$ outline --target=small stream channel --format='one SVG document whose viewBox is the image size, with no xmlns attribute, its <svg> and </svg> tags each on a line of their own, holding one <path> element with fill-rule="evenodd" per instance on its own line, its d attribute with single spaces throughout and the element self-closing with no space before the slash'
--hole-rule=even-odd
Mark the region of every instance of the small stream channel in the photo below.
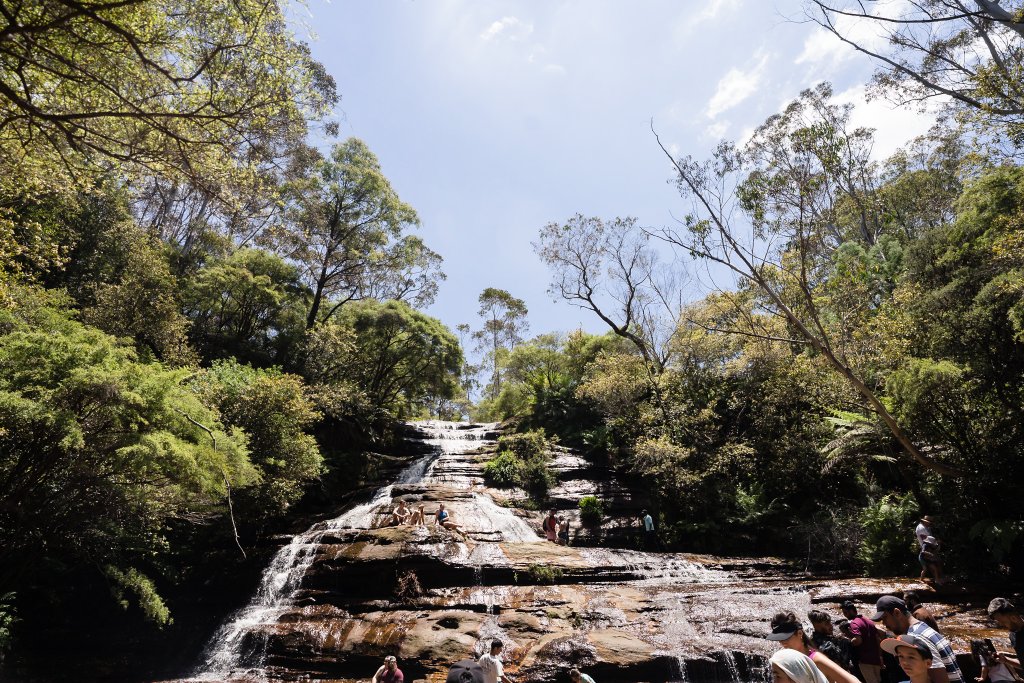
<svg viewBox="0 0 1024 683">
<path fill-rule="evenodd" d="M 379 488 L 370 499 L 298 535 L 276 553 L 250 603 L 226 620 L 210 642 L 190 681 L 367 680 L 386 654 L 395 654 L 408 680 L 443 680 L 449 663 L 482 652 L 494 637 L 504 641 L 506 666 L 517 682 L 566 680 L 567 668 L 578 665 L 601 683 L 647 681 L 701 683 L 764 683 L 770 678 L 765 661 L 775 647 L 763 638 L 768 617 L 781 608 L 802 614 L 812 607 L 831 609 L 848 596 L 861 601 L 866 612 L 878 595 L 923 586 L 907 580 L 826 579 L 790 574 L 780 562 L 767 559 L 723 558 L 605 548 L 561 546 L 545 541 L 540 534 L 541 513 L 517 509 L 507 492 L 488 489 L 483 485 L 482 466 L 494 444 L 496 425 L 436 422 L 415 424 L 435 452 L 411 462 L 392 483 Z M 964 637 L 979 632 L 979 597 L 959 596 L 948 604 L 949 625 Z M 388 527 L 389 512 L 400 498 L 428 512 L 427 526 Z M 436 526 L 430 516 L 442 501 L 463 531 L 459 533 Z M 587 471 L 560 470 L 559 481 L 586 482 Z"/>
</svg>

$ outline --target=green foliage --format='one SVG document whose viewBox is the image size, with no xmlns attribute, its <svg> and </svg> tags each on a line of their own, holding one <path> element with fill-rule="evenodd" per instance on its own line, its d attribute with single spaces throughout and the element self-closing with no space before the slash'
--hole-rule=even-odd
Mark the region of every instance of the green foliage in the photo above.
<svg viewBox="0 0 1024 683">
<path fill-rule="evenodd" d="M 18 308 L 0 314 L 0 387 L 0 511 L 0 540 L 13 559 L 15 575 L 26 576 L 44 563 L 94 564 L 122 567 L 138 560 L 149 561 L 164 548 L 167 521 L 181 514 L 203 515 L 215 512 L 224 499 L 227 483 L 239 488 L 258 482 L 260 475 L 249 459 L 245 433 L 223 426 L 218 415 L 181 384 L 186 373 L 140 360 L 134 348 L 48 308 L 47 297 L 36 290 L 22 289 Z M 162 618 L 155 602 L 144 595 L 145 607 L 155 619 Z M 148 593 L 142 581 L 125 574 L 134 590 Z"/>
<path fill-rule="evenodd" d="M 857 555 L 865 571 L 872 575 L 878 576 L 904 572 L 911 562 L 916 544 L 910 536 L 919 516 L 919 509 L 912 495 L 889 494 L 862 508 L 861 523 L 864 533 Z"/>
<path fill-rule="evenodd" d="M 247 434 L 251 461 L 260 469 L 261 482 L 246 493 L 256 504 L 255 514 L 260 517 L 280 515 L 302 494 L 302 484 L 318 477 L 322 470 L 322 456 L 313 435 L 306 433 L 319 418 L 308 389 L 298 376 L 287 374 L 275 369 L 255 369 L 230 360 L 216 362 L 191 383 L 205 401 L 217 409 L 227 425 L 243 430 Z"/>
<path fill-rule="evenodd" d="M 554 482 L 554 476 L 549 467 L 549 455 L 550 443 L 545 437 L 543 430 L 521 433 L 507 434 L 499 437 L 497 455 L 485 464 L 484 471 L 487 481 L 493 485 L 501 487 L 519 487 L 529 491 L 534 497 L 543 497 Z"/>
<path fill-rule="evenodd" d="M 578 503 L 581 520 L 587 524 L 599 524 L 603 518 L 604 512 L 604 506 L 600 499 L 592 495 L 582 496 Z"/>
<path fill-rule="evenodd" d="M 12 628 L 18 620 L 14 603 L 15 601 L 15 595 L 12 591 L 0 596 L 0 662 L 3 658 L 3 654 L 11 648 L 12 644 Z"/>
<path fill-rule="evenodd" d="M 151 580 L 132 567 L 124 571 L 113 566 L 106 566 L 104 573 L 111 582 L 111 591 L 118 604 L 126 611 L 131 605 L 129 597 L 133 598 L 139 609 L 143 612 L 147 619 L 161 626 L 170 625 L 172 621 L 169 610 L 157 592 Z"/>
<path fill-rule="evenodd" d="M 559 568 L 546 565 L 531 564 L 526 571 L 528 577 L 531 583 L 545 585 L 554 584 L 562 577 L 563 571 Z"/>
</svg>

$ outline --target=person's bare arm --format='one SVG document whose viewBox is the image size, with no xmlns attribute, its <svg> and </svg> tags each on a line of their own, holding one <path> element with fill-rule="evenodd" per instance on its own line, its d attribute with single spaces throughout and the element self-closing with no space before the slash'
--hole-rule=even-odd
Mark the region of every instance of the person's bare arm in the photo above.
<svg viewBox="0 0 1024 683">
<path fill-rule="evenodd" d="M 380 677 L 383 674 L 385 667 L 381 666 L 375 673 L 371 679 L 371 683 L 379 683 Z"/>
<path fill-rule="evenodd" d="M 814 658 L 814 663 L 822 674 L 827 678 L 830 683 L 860 683 L 858 679 L 841 667 L 828 657 L 819 651 Z"/>
</svg>

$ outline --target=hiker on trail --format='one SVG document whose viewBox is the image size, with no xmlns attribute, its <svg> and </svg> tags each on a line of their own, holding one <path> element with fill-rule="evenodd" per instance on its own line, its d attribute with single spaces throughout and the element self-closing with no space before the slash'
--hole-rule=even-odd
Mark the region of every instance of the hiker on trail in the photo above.
<svg viewBox="0 0 1024 683">
<path fill-rule="evenodd" d="M 435 526 L 440 524 L 443 528 L 455 531 L 461 533 L 462 529 L 460 525 L 456 524 L 451 520 L 451 516 L 445 509 L 443 503 L 439 503 L 439 507 L 435 515 Z"/>
<path fill-rule="evenodd" d="M 781 649 L 772 655 L 770 662 L 775 683 L 827 683 L 827 680 L 809 657 L 800 652 L 790 649 Z"/>
<path fill-rule="evenodd" d="M 503 642 L 499 639 L 494 639 L 491 644 L 489 653 L 483 655 L 478 659 L 478 663 L 483 671 L 485 683 L 507 683 L 504 675 L 503 666 L 500 657 L 503 647 Z"/>
<path fill-rule="evenodd" d="M 999 628 L 1009 631 L 1009 641 L 1014 650 L 1014 655 L 1004 651 L 997 653 L 1000 660 L 1018 671 L 1022 671 L 1024 662 L 1024 618 L 1016 606 L 1005 598 L 997 597 L 990 602 L 987 609 L 988 616 L 998 624 Z"/>
<path fill-rule="evenodd" d="M 950 644 L 947 639 L 923 622 L 913 617 L 902 599 L 887 595 L 880 598 L 876 603 L 877 613 L 871 618 L 875 621 L 882 621 L 887 628 L 897 635 L 908 634 L 920 636 L 930 643 L 933 654 L 930 673 L 933 683 L 963 683 L 963 677 Z"/>
<path fill-rule="evenodd" d="M 844 615 L 849 621 L 845 634 L 853 646 L 857 661 L 857 665 L 866 683 L 881 683 L 882 660 L 879 645 L 881 639 L 878 630 L 873 623 L 858 613 L 855 603 L 848 600 L 842 603 L 841 608 Z"/>
<path fill-rule="evenodd" d="M 449 672 L 446 678 L 446 683 L 485 683 L 485 674 L 481 665 L 471 659 L 467 659 L 458 662 L 450 667 Z"/>
<path fill-rule="evenodd" d="M 848 639 L 836 636 L 832 619 L 830 615 L 820 610 L 811 610 L 807 615 L 813 629 L 810 638 L 815 648 L 826 655 L 833 661 L 850 673 L 854 673 L 855 669 L 852 659 L 851 644 Z"/>
<path fill-rule="evenodd" d="M 903 595 L 904 602 L 915 618 L 927 624 L 934 630 L 941 633 L 936 619 L 929 609 L 923 605 L 917 595 L 915 591 L 905 591 Z"/>
<path fill-rule="evenodd" d="M 404 675 L 397 665 L 397 661 L 395 656 L 390 655 L 385 657 L 384 663 L 376 672 L 371 679 L 371 683 L 404 683 Z"/>
<path fill-rule="evenodd" d="M 767 640 L 777 641 L 782 648 L 798 651 L 809 658 L 825 678 L 828 683 L 859 683 L 858 679 L 823 652 L 814 647 L 813 642 L 808 638 L 795 614 L 790 611 L 783 611 L 776 614 L 771 621 L 771 633 L 766 636 Z"/>
<path fill-rule="evenodd" d="M 569 545 L 569 532 L 570 524 L 568 514 L 560 519 L 558 530 L 558 541 L 560 545 Z"/>
<path fill-rule="evenodd" d="M 888 638 L 881 641 L 880 646 L 886 652 L 896 657 L 902 669 L 909 678 L 908 683 L 931 683 L 933 674 L 936 669 L 934 665 L 934 652 L 928 640 L 920 636 L 909 634 L 902 634 L 894 638 Z"/>
<path fill-rule="evenodd" d="M 551 509 L 548 516 L 543 521 L 542 526 L 546 539 L 552 542 L 557 542 L 557 533 L 559 522 L 555 509 Z"/>
<path fill-rule="evenodd" d="M 393 513 L 392 524 L 395 525 L 402 525 L 407 523 L 410 519 L 411 513 L 405 501 L 401 500 Z"/>
<path fill-rule="evenodd" d="M 981 683 L 987 680 L 991 683 L 1005 683 L 1016 682 L 1021 680 L 1015 671 L 1001 660 L 991 640 L 992 639 L 971 639 L 971 652 L 976 664 L 979 666 L 980 674 L 974 681 Z"/>
<path fill-rule="evenodd" d="M 922 567 L 921 580 L 927 580 L 930 576 L 938 586 L 946 582 L 942 576 L 942 562 L 940 554 L 939 543 L 932 529 L 933 522 L 929 515 L 921 517 L 915 529 L 915 535 L 919 545 L 919 553 L 918 558 Z"/>
<path fill-rule="evenodd" d="M 588 675 L 579 671 L 577 668 L 572 668 L 569 673 L 569 677 L 573 683 L 595 683 L 594 679 Z"/>
<path fill-rule="evenodd" d="M 644 540 L 644 550 L 655 550 L 658 544 L 656 532 L 653 518 L 646 509 L 641 511 L 641 518 L 643 526 Z"/>
</svg>

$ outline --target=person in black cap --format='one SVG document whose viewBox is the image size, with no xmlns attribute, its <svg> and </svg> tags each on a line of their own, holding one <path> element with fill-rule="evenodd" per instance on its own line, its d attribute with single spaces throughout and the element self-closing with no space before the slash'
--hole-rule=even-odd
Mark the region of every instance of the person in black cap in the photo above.
<svg viewBox="0 0 1024 683">
<path fill-rule="evenodd" d="M 841 604 L 842 611 L 848 622 L 843 632 L 853 645 L 858 667 L 866 683 L 881 683 L 882 677 L 882 660 L 878 643 L 881 639 L 877 629 L 873 623 L 858 613 L 856 604 L 848 600 Z"/>
<path fill-rule="evenodd" d="M 883 650 L 896 657 L 901 667 L 909 678 L 909 683 L 931 683 L 932 678 L 930 672 L 932 671 L 933 653 L 929 642 L 922 637 L 910 634 L 903 634 L 896 637 L 883 640 L 880 645 Z"/>
<path fill-rule="evenodd" d="M 446 683 L 485 683 L 484 671 L 478 663 L 470 659 L 466 659 L 452 665 L 446 679 Z"/>
<path fill-rule="evenodd" d="M 1020 671 L 1024 662 L 1024 618 L 1016 606 L 1005 598 L 997 597 L 990 602 L 987 609 L 988 616 L 1001 628 L 1009 631 L 1009 639 L 1016 656 L 1003 652 L 998 653 L 1000 661 Z"/>
<path fill-rule="evenodd" d="M 931 644 L 933 653 L 930 674 L 933 683 L 963 683 L 964 679 L 948 640 L 926 624 L 914 618 L 901 599 L 890 595 L 880 597 L 876 604 L 877 613 L 872 617 L 872 621 L 881 621 L 889 630 L 898 635 L 909 634 L 919 636 Z"/>
<path fill-rule="evenodd" d="M 858 679 L 822 652 L 816 649 L 804 631 L 796 615 L 790 611 L 783 611 L 776 614 L 771 621 L 772 632 L 765 637 L 769 640 L 779 642 L 780 646 L 786 649 L 795 650 L 809 657 L 817 668 L 830 683 L 859 683 Z"/>
</svg>

